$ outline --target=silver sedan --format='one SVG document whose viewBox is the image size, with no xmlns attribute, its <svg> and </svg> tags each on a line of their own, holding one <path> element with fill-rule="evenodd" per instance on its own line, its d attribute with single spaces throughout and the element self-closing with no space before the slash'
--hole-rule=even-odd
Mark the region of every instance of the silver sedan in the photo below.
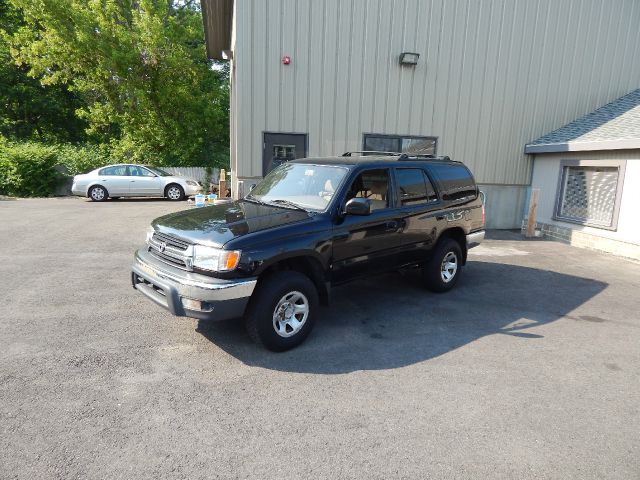
<svg viewBox="0 0 640 480">
<path fill-rule="evenodd" d="M 125 164 L 119 164 L 102 167 L 86 174 L 76 175 L 73 180 L 72 189 L 72 194 L 88 197 L 93 201 L 103 201 L 108 198 L 131 197 L 164 197 L 170 200 L 179 201 L 203 191 L 203 186 L 196 180 L 170 174 L 158 168 L 143 165 Z"/>
</svg>

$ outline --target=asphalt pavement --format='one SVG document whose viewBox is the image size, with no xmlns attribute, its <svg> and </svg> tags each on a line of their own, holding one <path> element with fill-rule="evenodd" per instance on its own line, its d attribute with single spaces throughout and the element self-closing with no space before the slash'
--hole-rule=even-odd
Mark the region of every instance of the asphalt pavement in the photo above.
<svg viewBox="0 0 640 480">
<path fill-rule="evenodd" d="M 146 227 L 153 218 L 188 206 L 161 200 L 119 200 L 98 204 L 77 198 L 0 201 L 0 479 L 211 478 L 301 479 L 481 478 L 640 479 L 640 265 L 623 259 L 546 241 L 526 241 L 514 232 L 491 232 L 487 241 L 472 252 L 455 291 L 439 295 L 425 291 L 412 273 L 394 273 L 361 281 L 333 290 L 331 306 L 323 308 L 316 328 L 303 346 L 285 353 L 275 354 L 252 344 L 239 320 L 211 323 L 172 316 L 130 288 L 130 266 L 134 250 L 143 243 Z"/>
</svg>

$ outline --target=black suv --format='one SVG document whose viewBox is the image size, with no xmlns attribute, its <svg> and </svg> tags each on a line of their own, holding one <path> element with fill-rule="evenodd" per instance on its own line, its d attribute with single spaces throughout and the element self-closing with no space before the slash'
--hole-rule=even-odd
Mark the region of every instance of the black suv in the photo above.
<svg viewBox="0 0 640 480">
<path fill-rule="evenodd" d="M 433 291 L 443 292 L 453 288 L 460 276 L 467 257 L 467 250 L 484 240 L 484 206 L 472 175 L 465 165 L 445 157 L 399 154 L 374 154 L 367 152 L 349 152 L 340 157 L 299 159 L 285 163 L 271 172 L 243 199 L 230 203 L 187 210 L 154 219 L 147 235 L 147 244 L 135 253 L 132 276 L 133 287 L 174 314 L 202 319 L 223 319 L 244 317 L 249 334 L 268 349 L 282 351 L 300 344 L 313 329 L 319 302 L 328 303 L 331 287 L 360 277 L 410 266 L 419 266 L 426 286 Z"/>
</svg>

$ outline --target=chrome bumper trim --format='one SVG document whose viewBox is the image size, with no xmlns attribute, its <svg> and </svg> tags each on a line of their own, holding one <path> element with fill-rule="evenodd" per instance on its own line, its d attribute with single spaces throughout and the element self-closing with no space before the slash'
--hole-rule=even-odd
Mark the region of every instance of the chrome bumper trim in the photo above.
<svg viewBox="0 0 640 480">
<path fill-rule="evenodd" d="M 466 235 L 467 248 L 472 248 L 479 245 L 484 239 L 485 237 L 485 232 L 483 229 L 482 231 L 474 232 Z"/>
<path fill-rule="evenodd" d="M 225 281 L 218 283 L 200 281 L 173 273 L 163 268 L 156 264 L 152 265 L 141 258 L 139 251 L 136 251 L 134 259 L 134 265 L 140 266 L 142 271 L 156 276 L 161 279 L 168 280 L 184 286 L 193 287 L 210 291 L 241 290 L 247 295 L 239 295 L 232 297 L 235 298 L 242 296 L 251 296 L 258 279 L 253 279 L 233 281 Z M 189 277 L 196 275 L 194 274 L 188 274 Z M 217 279 L 211 279 L 215 282 Z"/>
</svg>

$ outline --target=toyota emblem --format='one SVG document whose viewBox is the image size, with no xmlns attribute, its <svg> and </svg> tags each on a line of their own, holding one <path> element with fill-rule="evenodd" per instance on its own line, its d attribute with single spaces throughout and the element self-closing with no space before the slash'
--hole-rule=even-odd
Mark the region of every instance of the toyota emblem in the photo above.
<svg viewBox="0 0 640 480">
<path fill-rule="evenodd" d="M 159 246 L 159 250 L 162 254 L 164 252 L 166 248 L 166 244 L 165 242 L 161 242 Z"/>
</svg>

